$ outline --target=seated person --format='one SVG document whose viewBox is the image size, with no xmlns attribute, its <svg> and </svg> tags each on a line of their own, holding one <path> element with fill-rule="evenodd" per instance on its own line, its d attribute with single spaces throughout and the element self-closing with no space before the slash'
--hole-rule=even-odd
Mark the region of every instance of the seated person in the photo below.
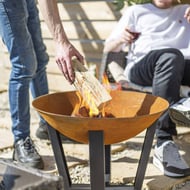
<svg viewBox="0 0 190 190">
<path fill-rule="evenodd" d="M 144 86 L 152 86 L 152 94 L 164 98 L 172 105 L 180 100 L 180 85 L 185 85 L 190 86 L 190 10 L 190 6 L 186 4 L 177 4 L 177 0 L 152 0 L 152 3 L 141 4 L 128 7 L 105 43 L 104 52 L 118 52 L 128 46 L 128 56 L 124 74 L 127 80 L 136 84 Z M 157 122 L 156 136 L 157 140 L 154 152 L 153 163 L 166 175 L 172 177 L 181 177 L 190 175 L 190 169 L 188 165 L 179 153 L 179 151 L 173 140 L 173 136 L 177 135 L 176 125 L 171 120 L 167 110 Z"/>
</svg>

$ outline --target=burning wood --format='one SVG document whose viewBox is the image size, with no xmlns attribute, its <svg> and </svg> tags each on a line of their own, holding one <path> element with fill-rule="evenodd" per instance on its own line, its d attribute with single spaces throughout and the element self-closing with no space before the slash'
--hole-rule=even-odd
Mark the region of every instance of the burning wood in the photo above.
<svg viewBox="0 0 190 190">
<path fill-rule="evenodd" d="M 83 106 L 77 109 L 79 110 L 76 112 L 74 111 L 72 114 L 72 116 L 77 117 L 86 117 L 101 118 L 105 117 L 109 118 L 113 118 L 114 117 L 113 114 L 105 112 L 106 111 L 101 111 L 97 114 L 93 115 L 90 113 L 90 109 L 86 108 L 88 107 Z"/>
<path fill-rule="evenodd" d="M 75 70 L 75 80 L 74 84 L 75 88 L 79 91 L 81 95 L 83 100 L 82 99 L 81 105 L 78 105 L 78 108 L 74 109 L 74 111 L 73 115 L 86 115 L 90 116 L 99 115 L 100 111 L 104 105 L 110 101 L 112 99 L 109 92 L 105 89 L 103 85 L 98 81 L 96 77 L 91 74 L 86 67 L 77 60 L 73 60 L 73 66 Z"/>
</svg>

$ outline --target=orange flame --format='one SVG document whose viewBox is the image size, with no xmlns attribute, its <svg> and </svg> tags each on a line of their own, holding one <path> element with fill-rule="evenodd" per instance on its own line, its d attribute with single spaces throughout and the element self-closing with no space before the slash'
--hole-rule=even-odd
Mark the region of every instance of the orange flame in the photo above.
<svg viewBox="0 0 190 190">
<path fill-rule="evenodd" d="M 122 90 L 121 84 L 119 83 L 110 84 L 110 83 L 106 74 L 104 72 L 104 75 L 102 77 L 102 83 L 109 93 L 112 91 L 110 90 Z"/>
<path fill-rule="evenodd" d="M 88 113 L 89 117 L 95 117 L 99 115 L 101 115 L 101 117 L 105 117 L 106 116 L 105 109 L 105 105 L 101 106 L 101 110 L 98 108 L 93 100 L 92 96 L 90 91 L 86 90 L 84 95 L 84 97 L 86 97 L 85 101 L 84 98 L 81 103 L 81 109 L 83 106 L 83 108 L 85 107 Z M 117 84 L 117 83 L 112 86 L 111 85 L 106 74 L 104 74 L 102 78 L 102 83 L 103 85 L 109 93 L 114 89 L 115 90 L 121 90 L 121 85 Z"/>
<path fill-rule="evenodd" d="M 111 89 L 111 86 L 108 79 L 107 75 L 104 73 L 102 77 L 102 83 L 108 92 L 110 93 Z"/>
<path fill-rule="evenodd" d="M 104 110 L 104 105 L 100 111 L 99 108 L 98 108 L 93 100 L 93 98 L 91 98 L 92 96 L 90 92 L 86 90 L 84 93 L 85 93 L 84 96 L 85 97 L 87 97 L 85 101 L 83 100 L 82 104 L 81 102 L 81 107 L 84 106 L 89 110 L 89 117 L 91 117 L 98 116 L 100 113 L 101 111 L 102 115 L 102 116 L 106 114 L 103 114 Z M 106 75 L 103 76 L 103 80 L 102 82 L 104 86 L 108 91 L 109 93 L 111 89 L 110 86 L 109 81 Z"/>
<path fill-rule="evenodd" d="M 86 96 L 84 97 L 87 97 L 86 102 L 88 106 L 89 104 L 89 116 L 91 117 L 95 116 L 99 114 L 99 110 L 96 105 L 92 98 L 91 99 L 91 95 L 90 92 L 86 91 L 85 94 L 86 92 Z"/>
</svg>

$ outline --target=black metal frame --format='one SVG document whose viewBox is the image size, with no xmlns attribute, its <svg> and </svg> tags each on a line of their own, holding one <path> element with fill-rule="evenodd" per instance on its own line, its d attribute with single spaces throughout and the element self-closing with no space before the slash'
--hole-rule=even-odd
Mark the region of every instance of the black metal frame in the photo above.
<svg viewBox="0 0 190 190">
<path fill-rule="evenodd" d="M 110 184 L 110 180 L 111 168 L 110 166 L 111 162 L 111 156 L 110 152 L 111 145 L 104 145 L 104 131 L 89 131 L 89 150 L 90 172 L 90 184 L 72 184 L 67 165 L 66 159 L 59 132 L 49 125 L 48 128 L 49 133 L 56 162 L 58 170 L 60 176 L 63 176 L 64 184 L 64 189 L 67 190 L 141 190 L 147 166 L 152 145 L 154 137 L 156 125 L 156 122 L 147 128 L 145 136 L 141 154 L 135 178 L 134 186 L 124 185 L 120 185 L 116 186 Z"/>
</svg>

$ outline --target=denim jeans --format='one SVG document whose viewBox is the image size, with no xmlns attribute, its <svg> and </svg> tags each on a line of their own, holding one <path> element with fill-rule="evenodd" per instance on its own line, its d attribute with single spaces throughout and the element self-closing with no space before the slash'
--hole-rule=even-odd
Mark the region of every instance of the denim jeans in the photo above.
<svg viewBox="0 0 190 190">
<path fill-rule="evenodd" d="M 169 104 L 171 105 L 177 102 L 180 98 L 180 86 L 181 84 L 190 86 L 190 73 L 189 75 L 190 67 L 190 60 L 184 60 L 184 57 L 180 51 L 172 48 L 167 48 L 169 49 L 154 50 L 148 53 L 144 58 L 134 65 L 134 66 L 131 70 L 130 76 L 130 80 L 134 83 L 146 86 L 152 86 L 153 90 L 153 95 L 159 96 L 168 100 Z M 157 123 L 157 127 L 156 134 L 158 138 L 165 138 L 170 137 L 177 134 L 176 126 L 171 120 L 167 110 L 159 119 Z"/>
<path fill-rule="evenodd" d="M 6 45 L 10 55 L 10 59 L 12 66 L 10 78 L 9 83 L 9 97 L 10 109 L 12 121 L 12 129 L 14 136 L 15 141 L 25 138 L 30 135 L 30 96 L 29 92 L 30 88 L 33 98 L 43 95 L 48 93 L 48 85 L 46 73 L 46 66 L 48 62 L 49 58 L 42 38 L 38 10 L 35 3 L 35 0 L 0 0 L 0 34 L 4 43 Z"/>
</svg>

